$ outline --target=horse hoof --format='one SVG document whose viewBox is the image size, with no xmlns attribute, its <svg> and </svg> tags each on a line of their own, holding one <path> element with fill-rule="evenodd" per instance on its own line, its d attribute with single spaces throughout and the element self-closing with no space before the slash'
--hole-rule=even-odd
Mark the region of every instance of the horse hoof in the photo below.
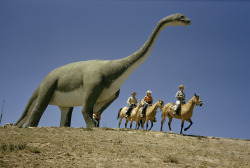
<svg viewBox="0 0 250 168">
<path fill-rule="evenodd" d="M 174 133 L 171 131 L 169 131 L 169 133 Z"/>
<path fill-rule="evenodd" d="M 184 130 L 185 131 L 187 131 L 186 127 Z"/>
</svg>

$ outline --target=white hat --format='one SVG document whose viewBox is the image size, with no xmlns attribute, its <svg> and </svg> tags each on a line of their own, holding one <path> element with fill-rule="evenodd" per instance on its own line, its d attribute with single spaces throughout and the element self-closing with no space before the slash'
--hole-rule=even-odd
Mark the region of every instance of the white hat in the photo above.
<svg viewBox="0 0 250 168">
<path fill-rule="evenodd" d="M 153 92 L 149 90 L 146 92 L 151 94 Z"/>
</svg>

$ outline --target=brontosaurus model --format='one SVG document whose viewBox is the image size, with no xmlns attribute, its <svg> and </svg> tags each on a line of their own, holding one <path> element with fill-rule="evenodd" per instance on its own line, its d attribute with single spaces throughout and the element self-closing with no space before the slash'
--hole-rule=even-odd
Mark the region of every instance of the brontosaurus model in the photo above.
<svg viewBox="0 0 250 168">
<path fill-rule="evenodd" d="M 61 111 L 61 117 L 60 126 L 70 126 L 73 107 L 78 106 L 82 106 L 82 113 L 88 128 L 94 127 L 95 125 L 92 119 L 92 113 L 98 111 L 102 113 L 119 95 L 120 87 L 126 79 L 149 55 L 160 33 L 165 27 L 181 25 L 188 26 L 191 22 L 187 17 L 182 14 L 173 14 L 159 21 L 151 35 L 142 47 L 137 51 L 131 55 L 122 59 L 114 60 L 93 60 L 77 62 L 73 63 L 57 68 L 48 74 L 32 95 L 27 104 L 20 118 L 15 124 L 15 126 L 22 126 L 25 122 L 27 127 L 37 127 L 41 117 L 48 105 L 57 105 Z"/>
</svg>

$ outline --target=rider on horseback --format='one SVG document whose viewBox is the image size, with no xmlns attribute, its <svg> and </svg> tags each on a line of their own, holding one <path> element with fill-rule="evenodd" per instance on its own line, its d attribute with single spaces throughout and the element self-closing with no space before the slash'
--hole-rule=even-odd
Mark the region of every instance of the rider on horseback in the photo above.
<svg viewBox="0 0 250 168">
<path fill-rule="evenodd" d="M 127 103 L 129 106 L 129 108 L 126 113 L 126 118 L 129 116 L 132 109 L 137 106 L 137 99 L 135 97 L 136 93 L 134 91 L 131 95 L 133 96 L 129 97 L 128 101 L 127 99 Z"/>
<path fill-rule="evenodd" d="M 153 98 L 151 96 L 152 91 L 148 90 L 146 95 L 143 100 L 144 101 L 143 110 L 142 108 L 141 118 L 145 118 L 144 117 L 146 113 L 146 110 L 148 106 L 148 105 L 152 105 L 153 101 Z"/>
<path fill-rule="evenodd" d="M 179 115 L 179 113 L 181 105 L 185 103 L 185 93 L 184 95 L 183 91 L 185 87 L 186 86 L 180 85 L 178 88 L 181 90 L 177 92 L 175 97 L 177 98 L 174 110 L 175 112 L 172 114 L 177 115 L 175 114 Z"/>
</svg>

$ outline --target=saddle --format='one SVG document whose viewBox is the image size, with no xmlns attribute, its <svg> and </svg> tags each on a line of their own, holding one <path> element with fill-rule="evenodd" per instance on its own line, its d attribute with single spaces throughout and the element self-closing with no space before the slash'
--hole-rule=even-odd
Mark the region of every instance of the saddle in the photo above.
<svg viewBox="0 0 250 168">
<path fill-rule="evenodd" d="M 137 107 L 135 106 L 131 109 L 132 110 L 128 112 L 128 109 L 126 112 L 126 118 L 130 116 L 131 112 Z"/>
<path fill-rule="evenodd" d="M 176 113 L 178 116 L 180 114 L 182 106 L 184 103 L 180 105 L 177 110 Z M 172 103 L 170 107 L 170 109 L 174 110 L 177 105 L 175 104 L 177 103 Z"/>
</svg>

